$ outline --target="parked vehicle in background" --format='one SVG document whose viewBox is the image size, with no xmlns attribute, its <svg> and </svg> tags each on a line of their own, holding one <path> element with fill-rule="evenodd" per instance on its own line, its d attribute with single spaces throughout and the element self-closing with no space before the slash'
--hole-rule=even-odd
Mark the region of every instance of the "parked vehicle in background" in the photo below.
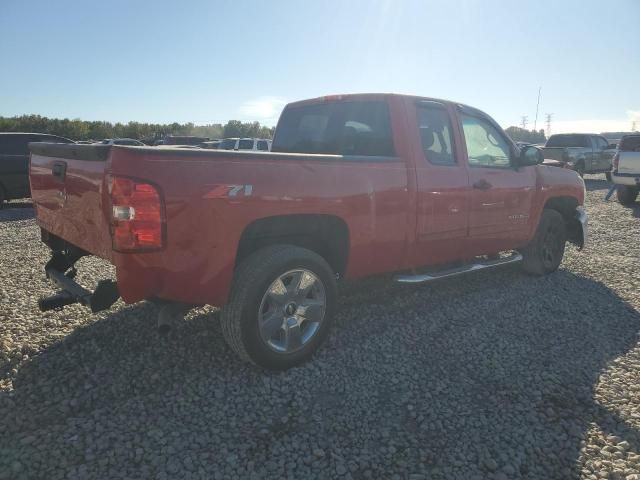
<svg viewBox="0 0 640 480">
<path fill-rule="evenodd" d="M 25 198 L 30 196 L 28 173 L 29 150 L 28 143 L 33 142 L 66 143 L 75 143 L 71 140 L 63 137 L 48 134 L 32 133 L 5 132 L 0 134 L 0 209 L 4 204 L 4 202 L 13 199 Z"/>
<path fill-rule="evenodd" d="M 220 142 L 217 149 L 224 150 L 246 150 L 269 151 L 271 150 L 272 141 L 268 139 L 244 138 L 226 138 Z"/>
<path fill-rule="evenodd" d="M 634 134 L 623 136 L 619 143 L 618 149 L 613 159 L 613 163 L 611 175 L 612 181 L 617 185 L 616 190 L 617 197 L 620 203 L 627 205 L 633 203 L 637 198 L 640 191 L 640 134 Z"/>
<path fill-rule="evenodd" d="M 200 147 L 206 149 L 218 149 L 222 141 L 223 140 L 216 140 L 218 139 L 214 140 L 203 142 L 199 144 Z"/>
<path fill-rule="evenodd" d="M 166 135 L 162 140 L 162 145 L 198 145 L 203 142 L 211 140 L 207 137 L 191 136 L 182 135 L 184 136 Z"/>
<path fill-rule="evenodd" d="M 562 162 L 582 176 L 586 173 L 599 173 L 606 172 L 608 178 L 611 168 L 611 164 L 616 146 L 611 144 L 601 135 L 572 133 L 573 134 L 559 134 L 550 136 L 545 145 L 542 149 L 544 158 Z"/>
<path fill-rule="evenodd" d="M 112 139 L 105 139 L 97 143 L 107 145 L 137 146 L 145 146 L 145 144 L 137 140 L 129 138 L 116 138 Z"/>
<path fill-rule="evenodd" d="M 537 147 L 517 148 L 493 119 L 477 109 L 452 102 L 403 95 L 365 94 L 323 97 L 287 105 L 280 117 L 270 152 L 92 146 L 32 144 L 31 182 L 42 239 L 53 251 L 45 273 L 63 290 L 39 301 L 42 311 L 80 302 L 95 311 L 110 307 L 120 295 L 127 304 L 147 299 L 159 303 L 159 323 L 182 316 L 190 305 L 222 305 L 222 335 L 241 358 L 271 369 L 288 368 L 309 358 L 327 336 L 337 302 L 336 281 L 394 272 L 396 282 L 419 283 L 520 261 L 525 271 L 538 276 L 555 271 L 562 261 L 566 241 L 585 246 L 587 217 L 583 207 L 585 183 L 571 171 L 540 165 L 542 154 Z M 116 265 L 117 284 L 103 280 L 92 293 L 73 280 L 75 262 L 84 255 L 97 255 Z M 66 167 L 66 176 L 51 175 L 58 164 Z"/>
</svg>

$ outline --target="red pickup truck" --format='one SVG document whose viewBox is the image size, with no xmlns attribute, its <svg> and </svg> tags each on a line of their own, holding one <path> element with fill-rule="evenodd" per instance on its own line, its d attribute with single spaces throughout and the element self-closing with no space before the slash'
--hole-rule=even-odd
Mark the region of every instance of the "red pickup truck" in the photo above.
<svg viewBox="0 0 640 480">
<path fill-rule="evenodd" d="M 326 337 L 336 305 L 336 281 L 396 271 L 396 281 L 416 283 L 520 261 L 525 271 L 539 275 L 558 269 L 567 240 L 582 247 L 586 240 L 587 215 L 583 209 L 584 183 L 575 172 L 541 165 L 543 155 L 535 146 L 518 149 L 492 118 L 475 108 L 442 100 L 390 94 L 335 95 L 289 104 L 280 116 L 270 152 L 244 152 L 90 145 L 31 144 L 30 180 L 37 220 L 52 255 L 44 270 L 62 291 L 39 301 L 42 311 L 78 302 L 96 311 L 110 307 L 120 296 L 127 304 L 143 300 L 159 302 L 159 320 L 179 316 L 190 306 L 208 304 L 223 307 L 221 318 L 225 340 L 242 358 L 267 368 L 284 369 L 308 359 Z M 92 292 L 74 281 L 75 262 L 84 255 L 97 255 L 116 265 L 117 279 L 100 281 Z"/>
</svg>

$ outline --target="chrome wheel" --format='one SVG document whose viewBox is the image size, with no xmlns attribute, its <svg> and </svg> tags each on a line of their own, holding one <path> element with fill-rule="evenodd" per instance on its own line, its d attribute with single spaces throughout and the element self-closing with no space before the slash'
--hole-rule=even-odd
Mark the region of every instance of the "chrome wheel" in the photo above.
<svg viewBox="0 0 640 480">
<path fill-rule="evenodd" d="M 269 348 L 279 353 L 291 353 L 300 349 L 310 341 L 318 331 L 325 317 L 326 305 L 326 297 L 325 288 L 319 277 L 309 270 L 303 269 L 295 269 L 281 275 L 271 283 L 263 297 L 260 305 L 258 318 L 260 335 L 262 339 Z"/>
</svg>

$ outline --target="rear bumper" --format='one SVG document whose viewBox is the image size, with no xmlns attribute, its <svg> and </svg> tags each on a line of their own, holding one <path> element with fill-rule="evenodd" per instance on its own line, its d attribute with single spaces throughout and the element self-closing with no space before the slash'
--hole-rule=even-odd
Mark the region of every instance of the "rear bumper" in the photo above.
<svg viewBox="0 0 640 480">
<path fill-rule="evenodd" d="M 89 307 L 93 313 L 107 309 L 117 301 L 120 296 L 115 282 L 108 280 L 103 280 L 98 282 L 96 289 L 92 292 L 86 289 L 77 283 L 70 277 L 59 271 L 54 269 L 50 269 L 46 271 L 47 277 L 62 290 L 52 297 L 47 297 L 39 299 L 39 308 L 44 311 L 61 307 L 65 305 L 76 303 Z"/>
<path fill-rule="evenodd" d="M 615 172 L 617 173 L 612 173 L 612 182 L 619 185 L 638 186 L 640 187 L 640 173 L 619 173 Z"/>
<path fill-rule="evenodd" d="M 59 309 L 67 305 L 78 303 L 91 309 L 92 313 L 107 309 L 117 301 L 120 296 L 116 282 L 109 280 L 103 280 L 99 281 L 94 291 L 90 291 L 74 281 L 76 271 L 73 265 L 79 257 L 70 257 L 58 251 L 54 251 L 51 259 L 45 267 L 46 276 L 61 290 L 52 296 L 40 298 L 38 304 L 41 311 Z"/>
</svg>

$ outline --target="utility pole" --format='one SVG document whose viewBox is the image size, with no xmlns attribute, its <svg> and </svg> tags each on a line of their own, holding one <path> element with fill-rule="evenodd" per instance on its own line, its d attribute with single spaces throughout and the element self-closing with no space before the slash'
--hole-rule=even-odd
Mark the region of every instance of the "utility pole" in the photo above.
<svg viewBox="0 0 640 480">
<path fill-rule="evenodd" d="M 521 122 L 522 128 L 526 130 L 527 123 L 528 121 L 528 117 L 525 115 L 521 117 Z"/>
<path fill-rule="evenodd" d="M 631 126 L 631 131 L 634 132 L 636 131 L 636 122 L 637 121 L 633 120 Z"/>
<path fill-rule="evenodd" d="M 541 87 L 539 87 L 537 103 L 536 109 L 536 113 L 534 123 L 534 131 L 536 131 L 537 125 L 538 113 L 539 109 L 540 97 L 541 91 Z"/>
<path fill-rule="evenodd" d="M 546 116 L 546 123 L 547 129 L 545 133 L 548 139 L 551 129 L 551 125 L 552 117 L 553 113 L 547 113 Z"/>
</svg>

